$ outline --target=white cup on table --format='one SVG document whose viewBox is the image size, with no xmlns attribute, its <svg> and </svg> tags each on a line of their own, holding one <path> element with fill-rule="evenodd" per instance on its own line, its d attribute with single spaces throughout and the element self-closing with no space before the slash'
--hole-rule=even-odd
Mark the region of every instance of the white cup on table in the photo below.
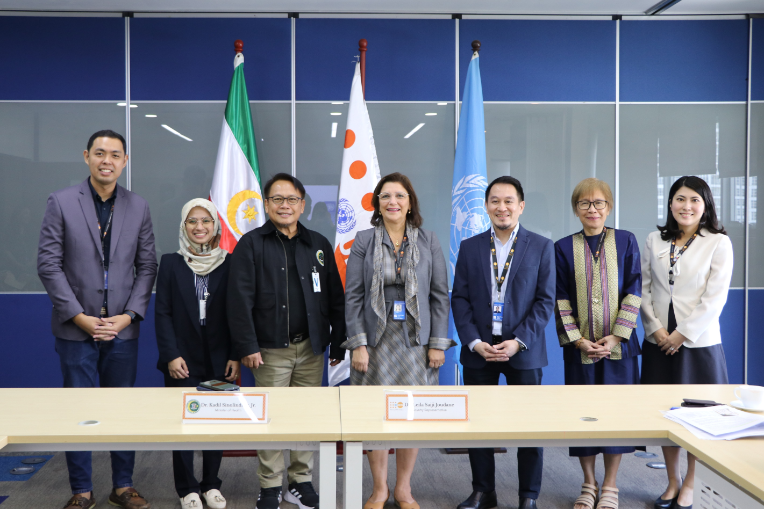
<svg viewBox="0 0 764 509">
<path fill-rule="evenodd" d="M 764 387 L 747 385 L 742 385 L 735 389 L 734 394 L 746 408 L 754 408 L 758 409 L 764 407 Z"/>
</svg>

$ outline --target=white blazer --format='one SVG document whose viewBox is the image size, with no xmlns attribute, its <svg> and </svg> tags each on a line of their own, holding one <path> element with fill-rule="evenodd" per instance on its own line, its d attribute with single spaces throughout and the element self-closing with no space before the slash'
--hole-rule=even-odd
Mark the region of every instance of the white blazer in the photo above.
<svg viewBox="0 0 764 509">
<path fill-rule="evenodd" d="M 704 229 L 674 265 L 674 280 L 673 302 L 678 331 L 687 338 L 683 346 L 689 348 L 706 347 L 721 343 L 719 318 L 727 299 L 733 268 L 733 249 L 728 236 L 723 234 L 713 234 Z M 648 235 L 642 259 L 642 296 L 641 313 L 647 342 L 656 343 L 652 335 L 660 328 L 667 328 L 669 305 L 672 299 L 669 282 L 670 253 L 671 241 L 662 241 L 659 230 Z"/>
</svg>

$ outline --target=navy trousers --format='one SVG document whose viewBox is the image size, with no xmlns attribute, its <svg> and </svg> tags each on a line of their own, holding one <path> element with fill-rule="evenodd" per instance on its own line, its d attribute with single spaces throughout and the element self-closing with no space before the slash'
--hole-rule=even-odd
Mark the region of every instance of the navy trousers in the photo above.
<svg viewBox="0 0 764 509">
<path fill-rule="evenodd" d="M 520 370 L 514 369 L 506 362 L 488 362 L 485 367 L 478 369 L 463 366 L 464 385 L 498 385 L 501 373 L 505 375 L 507 385 L 541 385 L 542 369 Z M 517 452 L 519 485 L 518 494 L 520 498 L 538 499 L 541 486 L 543 466 L 543 448 L 531 447 L 520 447 Z M 493 449 L 488 448 L 469 449 L 469 456 L 473 479 L 472 483 L 474 491 L 487 492 L 495 491 L 495 462 Z"/>
</svg>

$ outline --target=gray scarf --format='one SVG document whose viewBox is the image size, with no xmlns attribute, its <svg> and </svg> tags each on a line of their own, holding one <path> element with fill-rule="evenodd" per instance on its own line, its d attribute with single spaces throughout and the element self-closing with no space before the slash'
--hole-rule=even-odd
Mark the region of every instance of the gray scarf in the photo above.
<svg viewBox="0 0 764 509">
<path fill-rule="evenodd" d="M 420 332 L 421 326 L 417 296 L 418 283 L 417 282 L 416 267 L 419 261 L 419 252 L 417 243 L 418 229 L 407 224 L 409 252 L 408 263 L 406 267 L 405 294 L 405 299 L 407 314 L 407 322 L 409 322 L 409 314 L 413 321 L 415 333 L 414 345 L 420 345 Z M 381 338 L 386 328 L 387 312 L 385 303 L 384 286 L 383 248 L 382 241 L 385 227 L 381 224 L 375 227 L 374 258 L 374 272 L 371 287 L 371 306 L 377 316 L 376 338 Z"/>
</svg>

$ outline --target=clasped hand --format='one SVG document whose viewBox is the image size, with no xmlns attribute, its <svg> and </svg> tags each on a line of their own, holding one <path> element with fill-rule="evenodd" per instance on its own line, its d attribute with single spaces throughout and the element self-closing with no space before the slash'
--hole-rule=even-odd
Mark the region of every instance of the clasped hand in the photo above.
<svg viewBox="0 0 764 509">
<path fill-rule="evenodd" d="M 609 358 L 612 349 L 621 341 L 619 337 L 612 335 L 608 335 L 595 342 L 593 342 L 583 337 L 578 348 L 582 351 L 592 360 L 598 360 L 604 358 Z"/>
<path fill-rule="evenodd" d="M 520 347 L 519 343 L 515 339 L 506 340 L 497 345 L 492 345 L 486 342 L 482 341 L 475 345 L 474 350 L 486 360 L 490 362 L 506 362 L 519 351 Z"/>
<path fill-rule="evenodd" d="M 126 327 L 132 322 L 130 316 L 124 314 L 105 318 L 89 316 L 81 313 L 73 318 L 74 323 L 83 330 L 96 341 L 111 341 Z"/>
<path fill-rule="evenodd" d="M 677 353 L 687 338 L 676 330 L 669 334 L 665 328 L 661 328 L 652 334 L 654 339 L 655 339 L 656 343 L 666 355 L 673 355 Z"/>
</svg>

